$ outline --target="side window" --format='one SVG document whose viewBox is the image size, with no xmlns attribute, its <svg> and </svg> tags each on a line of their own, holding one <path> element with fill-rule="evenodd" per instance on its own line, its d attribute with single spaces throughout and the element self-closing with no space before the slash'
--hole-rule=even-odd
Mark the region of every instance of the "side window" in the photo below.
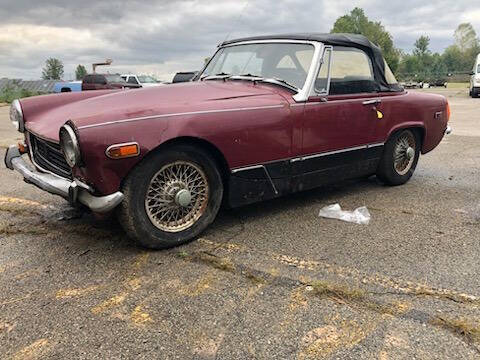
<svg viewBox="0 0 480 360">
<path fill-rule="evenodd" d="M 93 79 L 93 83 L 104 85 L 108 83 L 107 82 L 104 76 L 100 75 L 95 75 Z"/>
<path fill-rule="evenodd" d="M 128 79 L 128 83 L 133 84 L 138 84 L 138 82 L 134 76 L 130 76 Z"/>
<path fill-rule="evenodd" d="M 330 90 L 330 95 L 343 94 L 370 93 L 377 91 L 377 86 L 374 79 L 373 68 L 370 58 L 365 52 L 359 49 L 348 47 L 334 47 L 332 55 Z"/>
</svg>

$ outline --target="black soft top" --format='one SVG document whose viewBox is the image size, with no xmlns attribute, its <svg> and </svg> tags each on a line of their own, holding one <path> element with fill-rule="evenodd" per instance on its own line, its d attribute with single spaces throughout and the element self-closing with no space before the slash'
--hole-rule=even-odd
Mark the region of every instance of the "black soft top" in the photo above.
<svg viewBox="0 0 480 360">
<path fill-rule="evenodd" d="M 381 91 L 403 91 L 403 88 L 397 84 L 388 84 L 385 77 L 385 68 L 383 56 L 379 47 L 374 44 L 363 35 L 344 33 L 299 33 L 295 34 L 280 34 L 265 36 L 259 36 L 230 40 L 223 42 L 220 46 L 230 45 L 236 43 L 247 41 L 270 40 L 293 40 L 316 41 L 321 42 L 327 45 L 354 47 L 364 50 L 370 57 L 372 61 L 375 79 Z"/>
</svg>

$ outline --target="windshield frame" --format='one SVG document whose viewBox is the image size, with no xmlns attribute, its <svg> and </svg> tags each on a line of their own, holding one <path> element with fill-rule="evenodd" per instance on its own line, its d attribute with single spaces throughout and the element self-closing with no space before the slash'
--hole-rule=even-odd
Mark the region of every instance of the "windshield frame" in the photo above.
<svg viewBox="0 0 480 360">
<path fill-rule="evenodd" d="M 246 45 L 257 44 L 283 43 L 298 44 L 307 44 L 313 46 L 314 52 L 304 85 L 291 97 L 297 102 L 302 102 L 307 101 L 316 76 L 316 72 L 318 69 L 321 55 L 323 51 L 323 44 L 317 41 L 278 39 L 273 39 L 271 40 L 258 40 L 246 41 L 219 46 L 218 47 L 215 53 L 205 65 L 195 78 L 194 81 L 200 81 L 205 71 L 218 52 L 229 47 Z"/>
</svg>

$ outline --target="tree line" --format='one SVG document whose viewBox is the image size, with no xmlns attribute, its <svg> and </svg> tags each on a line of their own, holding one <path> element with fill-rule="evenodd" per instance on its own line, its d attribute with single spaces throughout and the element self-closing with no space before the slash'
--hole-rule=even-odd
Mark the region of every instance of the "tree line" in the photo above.
<svg viewBox="0 0 480 360">
<path fill-rule="evenodd" d="M 381 23 L 369 20 L 362 9 L 357 7 L 348 14 L 340 17 L 336 20 L 330 32 L 335 33 L 348 33 L 363 34 L 382 49 L 386 61 L 399 80 L 408 80 L 413 79 L 420 82 L 426 82 L 438 80 L 446 80 L 448 76 L 463 74 L 463 78 L 471 72 L 476 57 L 480 52 L 480 41 L 471 23 L 463 23 L 458 26 L 453 35 L 454 43 L 442 53 L 433 53 L 430 49 L 430 38 L 426 35 L 422 35 L 415 41 L 412 53 L 407 53 L 395 47 L 392 36 Z"/>
<path fill-rule="evenodd" d="M 415 41 L 412 53 L 407 53 L 395 47 L 392 36 L 379 21 L 371 21 L 365 14 L 363 9 L 356 7 L 350 13 L 340 17 L 334 23 L 331 33 L 351 33 L 364 35 L 381 48 L 386 61 L 399 80 L 415 80 L 419 82 L 426 82 L 440 80 L 446 80 L 447 76 L 464 74 L 463 80 L 467 80 L 465 76 L 471 72 L 476 56 L 480 53 L 480 41 L 471 23 L 461 23 L 454 32 L 454 43 L 442 53 L 434 53 L 429 49 L 430 43 L 430 38 L 424 34 Z M 54 58 L 48 58 L 42 72 L 42 78 L 48 80 L 60 80 L 64 74 L 63 62 Z M 81 81 L 88 72 L 83 65 L 78 65 L 76 69 L 76 79 Z"/>
</svg>

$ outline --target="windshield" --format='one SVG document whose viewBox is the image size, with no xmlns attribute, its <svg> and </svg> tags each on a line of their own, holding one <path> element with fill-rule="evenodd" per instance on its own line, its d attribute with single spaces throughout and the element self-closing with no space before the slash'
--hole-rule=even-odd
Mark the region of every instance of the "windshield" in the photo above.
<svg viewBox="0 0 480 360">
<path fill-rule="evenodd" d="M 308 44 L 292 43 L 263 43 L 259 44 L 253 44 L 237 45 L 221 48 L 215 55 L 202 74 L 201 78 L 213 75 L 249 75 L 258 76 L 264 78 L 274 78 L 284 80 L 300 89 L 303 88 L 312 60 L 314 52 L 314 47 Z"/>
<path fill-rule="evenodd" d="M 139 74 L 138 79 L 141 83 L 157 83 L 157 80 L 152 77 L 145 75 L 140 75 Z"/>
<path fill-rule="evenodd" d="M 119 75 L 109 74 L 104 76 L 106 77 L 106 78 L 109 83 L 123 83 L 126 81 Z"/>
</svg>

